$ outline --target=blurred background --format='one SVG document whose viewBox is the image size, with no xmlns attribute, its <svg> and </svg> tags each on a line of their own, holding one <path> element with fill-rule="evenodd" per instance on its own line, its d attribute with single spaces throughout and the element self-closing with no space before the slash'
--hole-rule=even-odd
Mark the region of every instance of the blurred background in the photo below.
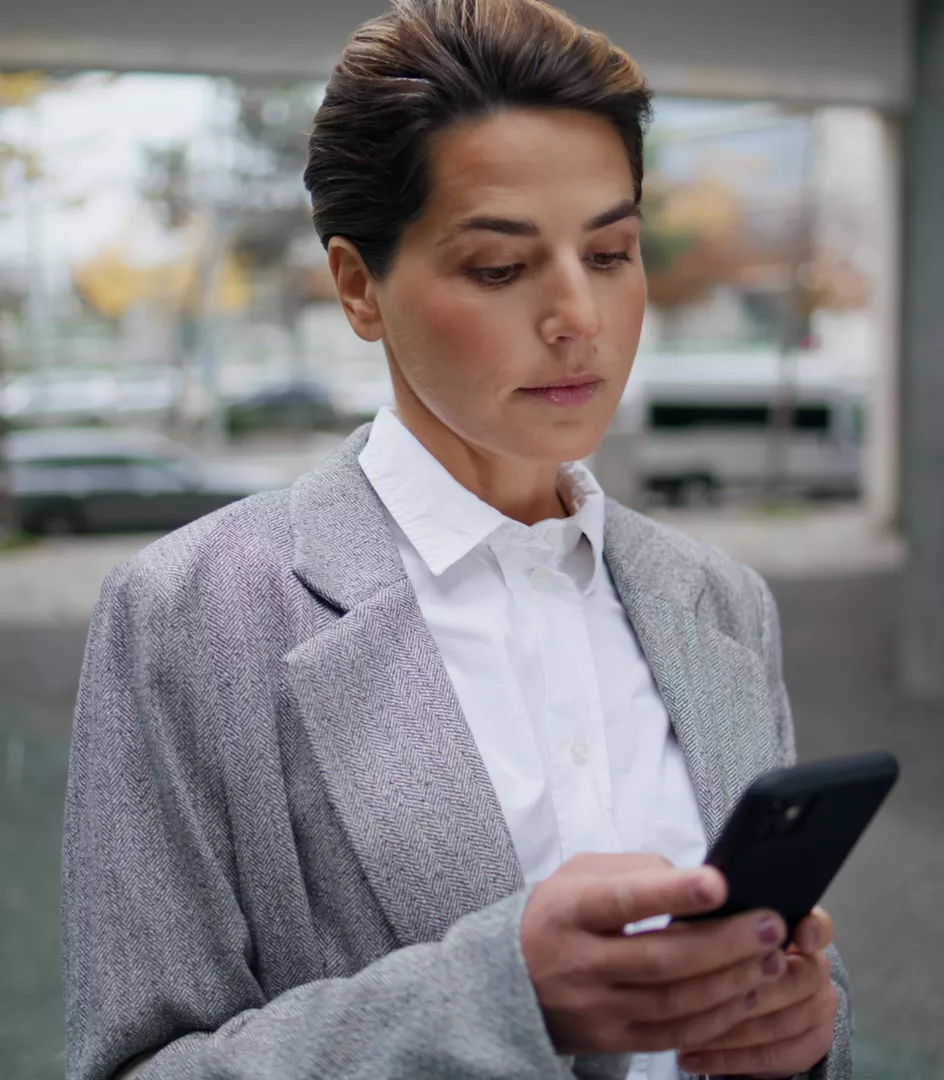
<svg viewBox="0 0 944 1080">
<path fill-rule="evenodd" d="M 857 995 L 856 1076 L 866 1080 L 944 1077 L 944 842 L 944 801 L 938 780 L 944 744 L 944 239 L 944 0 L 767 0 L 762 14 L 745 0 L 573 1 L 567 10 L 630 50 L 646 69 L 658 97 L 647 149 L 644 246 L 651 300 L 637 365 L 616 421 L 591 465 L 610 494 L 720 546 L 767 574 L 781 606 L 787 672 L 803 759 L 881 747 L 897 752 L 905 769 L 898 789 L 828 896 Z M 264 9 L 172 0 L 153 10 L 39 0 L 0 11 L 0 1075 L 19 1080 L 63 1077 L 58 918 L 60 824 L 72 707 L 90 613 L 105 573 L 158 535 L 251 492 L 284 485 L 316 464 L 392 396 L 382 351 L 354 337 L 337 303 L 301 181 L 308 130 L 331 65 L 350 29 L 383 5 L 357 0 L 340 9 L 273 0 Z"/>
</svg>

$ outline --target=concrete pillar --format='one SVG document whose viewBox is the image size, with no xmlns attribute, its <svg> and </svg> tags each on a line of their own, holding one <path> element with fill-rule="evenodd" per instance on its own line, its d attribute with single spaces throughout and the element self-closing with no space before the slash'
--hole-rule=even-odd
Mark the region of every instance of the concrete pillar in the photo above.
<svg viewBox="0 0 944 1080">
<path fill-rule="evenodd" d="M 870 523 L 881 533 L 896 533 L 902 526 L 901 457 L 902 311 L 902 230 L 903 224 L 902 171 L 903 140 L 901 119 L 896 115 L 877 116 L 880 144 L 876 183 L 872 246 L 877 258 L 871 269 L 875 331 L 864 459 L 864 495 Z"/>
<path fill-rule="evenodd" d="M 909 552 L 904 575 L 902 603 L 901 668 L 905 690 L 916 696 L 944 698 L 944 0 L 916 0 L 914 7 L 915 100 L 906 135 L 903 427 L 904 521 Z"/>
</svg>

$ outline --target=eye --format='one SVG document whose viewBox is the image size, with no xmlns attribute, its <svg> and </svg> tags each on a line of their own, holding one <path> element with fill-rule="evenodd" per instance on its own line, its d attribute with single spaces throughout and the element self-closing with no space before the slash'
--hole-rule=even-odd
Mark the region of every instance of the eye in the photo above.
<svg viewBox="0 0 944 1080">
<path fill-rule="evenodd" d="M 486 287 L 497 287 L 509 284 L 517 278 L 523 268 L 523 264 L 510 264 L 505 266 L 470 269 L 469 274 L 473 281 Z"/>
<path fill-rule="evenodd" d="M 628 251 L 624 251 L 603 252 L 593 253 L 587 257 L 587 261 L 595 268 L 603 270 L 610 270 L 618 268 L 620 263 L 629 263 L 633 261 Z"/>
</svg>

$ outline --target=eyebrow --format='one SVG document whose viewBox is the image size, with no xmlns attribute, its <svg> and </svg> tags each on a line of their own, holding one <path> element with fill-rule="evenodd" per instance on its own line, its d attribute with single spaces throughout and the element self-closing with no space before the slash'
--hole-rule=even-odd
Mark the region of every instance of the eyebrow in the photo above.
<svg viewBox="0 0 944 1080">
<path fill-rule="evenodd" d="M 503 235 L 532 237 L 539 235 L 540 231 L 536 223 L 529 219 L 516 219 L 485 215 L 477 215 L 461 221 L 443 237 L 440 243 L 448 242 L 458 235 L 466 232 L 481 231 L 495 232 Z M 642 217 L 637 201 L 626 199 L 585 222 L 583 228 L 585 232 L 592 232 L 622 220 Z"/>
<path fill-rule="evenodd" d="M 596 216 L 585 223 L 584 228 L 588 233 L 626 219 L 641 218 L 640 208 L 637 202 L 630 199 L 625 199 L 612 208 Z"/>
</svg>

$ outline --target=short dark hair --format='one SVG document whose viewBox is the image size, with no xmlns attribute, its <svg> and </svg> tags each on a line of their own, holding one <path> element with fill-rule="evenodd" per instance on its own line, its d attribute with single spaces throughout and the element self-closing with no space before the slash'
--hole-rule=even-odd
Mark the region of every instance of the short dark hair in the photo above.
<svg viewBox="0 0 944 1080">
<path fill-rule="evenodd" d="M 509 107 L 574 109 L 599 116 L 611 122 L 625 143 L 638 202 L 643 185 L 643 135 L 651 117 L 651 95 L 637 63 L 600 33 L 586 29 L 542 0 L 395 0 L 390 11 L 361 25 L 349 40 L 331 76 L 314 122 L 304 180 L 312 200 L 314 226 L 325 247 L 336 234 L 350 239 L 373 275 L 381 279 L 391 267 L 404 228 L 421 215 L 429 196 L 428 158 L 431 137 L 449 126 Z"/>
</svg>

